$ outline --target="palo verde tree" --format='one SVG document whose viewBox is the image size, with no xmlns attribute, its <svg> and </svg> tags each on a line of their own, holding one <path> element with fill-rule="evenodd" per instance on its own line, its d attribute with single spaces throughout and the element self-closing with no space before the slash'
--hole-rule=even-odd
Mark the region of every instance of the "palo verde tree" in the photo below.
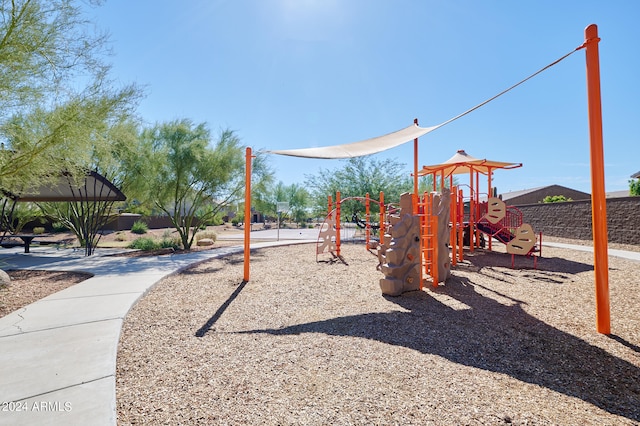
<svg viewBox="0 0 640 426">
<path fill-rule="evenodd" d="M 289 210 L 284 214 L 297 223 L 303 223 L 309 216 L 310 198 L 309 192 L 302 186 L 295 183 L 290 185 L 285 185 L 281 180 L 277 184 L 271 185 L 265 190 L 253 191 L 254 199 L 254 206 L 266 216 L 276 217 L 277 213 L 276 208 L 278 202 L 287 202 L 289 205 Z"/>
<path fill-rule="evenodd" d="M 183 119 L 156 125 L 152 128 L 143 130 L 141 137 L 149 152 L 148 167 L 144 174 L 148 184 L 147 191 L 148 199 L 153 201 L 156 207 L 169 216 L 185 249 L 191 249 L 199 224 L 207 222 L 233 201 L 242 196 L 244 185 L 244 151 L 239 139 L 232 130 L 223 130 L 216 141 L 212 142 L 210 132 L 205 123 L 196 125 L 187 119 Z"/>
<path fill-rule="evenodd" d="M 82 173 L 77 176 L 70 175 L 71 180 L 81 180 L 88 169 L 97 172 L 126 194 L 134 196 L 140 193 L 143 179 L 141 177 L 143 162 L 142 148 L 137 126 L 134 122 L 121 117 L 123 121 L 107 122 L 102 126 L 96 126 L 96 130 L 92 134 L 86 148 L 88 158 L 80 169 Z M 81 197 L 76 200 L 62 203 L 41 203 L 40 206 L 47 216 L 53 220 L 61 223 L 74 232 L 86 254 L 91 256 L 100 239 L 102 229 L 114 216 L 113 206 L 117 202 L 107 199 L 94 199 Z M 109 192 L 104 186 L 103 191 Z"/>
<path fill-rule="evenodd" d="M 130 106 L 140 91 L 132 86 L 114 90 L 107 77 L 109 69 L 102 61 L 106 52 L 107 36 L 92 31 L 91 23 L 84 18 L 81 8 L 75 0 L 0 0 L 0 139 L 5 147 L 0 159 L 0 186 L 8 190 L 17 185 L 27 187 L 31 180 L 41 183 L 52 175 L 52 171 L 73 171 L 78 156 L 84 155 L 85 137 L 92 132 L 94 123 L 100 123 L 115 110 Z"/>
<path fill-rule="evenodd" d="M 77 0 L 0 0 L 0 139 L 2 146 L 0 153 L 0 188 L 11 193 L 18 193 L 55 181 L 63 172 L 79 181 L 90 170 L 96 135 L 124 114 L 130 114 L 141 92 L 134 86 L 114 88 L 108 78 L 109 67 L 102 62 L 106 52 L 107 35 L 94 32 L 91 24 L 84 16 Z M 82 3 L 100 3 L 96 0 Z"/>
</svg>

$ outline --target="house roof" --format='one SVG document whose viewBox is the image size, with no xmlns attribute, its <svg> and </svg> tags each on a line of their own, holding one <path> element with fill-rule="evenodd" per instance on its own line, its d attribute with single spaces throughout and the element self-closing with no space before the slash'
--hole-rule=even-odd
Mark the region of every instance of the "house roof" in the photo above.
<svg viewBox="0 0 640 426">
<path fill-rule="evenodd" d="M 553 195 L 558 195 L 564 192 L 569 192 L 569 196 L 574 197 L 578 195 L 584 195 L 585 199 L 590 197 L 590 194 L 570 188 L 559 185 L 548 185 L 545 186 L 521 190 L 519 191 L 513 191 L 501 194 L 502 199 L 506 201 L 512 199 L 534 193 L 538 192 L 549 193 L 553 192 Z"/>
<path fill-rule="evenodd" d="M 85 176 L 84 180 L 74 181 L 70 175 L 66 173 L 61 173 L 55 182 L 24 190 L 1 191 L 8 197 L 19 202 L 46 202 L 83 201 L 125 201 L 126 197 L 116 186 L 103 176 L 93 171 L 89 171 Z"/>
<path fill-rule="evenodd" d="M 640 171 L 638 172 L 637 172 L 632 175 L 631 174 L 631 178 L 637 179 L 635 178 L 640 178 Z"/>
<path fill-rule="evenodd" d="M 532 193 L 549 187 L 551 186 L 542 186 L 544 187 L 539 187 L 527 189 L 516 191 L 512 191 L 505 193 L 500 194 L 505 201 L 511 199 Z"/>
</svg>

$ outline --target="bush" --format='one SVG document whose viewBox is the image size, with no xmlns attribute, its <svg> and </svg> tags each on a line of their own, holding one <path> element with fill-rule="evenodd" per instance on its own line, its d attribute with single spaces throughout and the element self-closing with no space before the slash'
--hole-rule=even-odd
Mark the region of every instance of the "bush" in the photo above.
<svg viewBox="0 0 640 426">
<path fill-rule="evenodd" d="M 159 248 L 172 248 L 175 250 L 179 249 L 181 245 L 180 239 L 177 237 L 171 237 L 167 238 L 163 238 L 159 241 L 158 246 L 159 244 Z"/>
<path fill-rule="evenodd" d="M 237 218 L 233 218 L 231 222 L 233 226 L 238 226 L 239 224 L 239 220 Z"/>
<path fill-rule="evenodd" d="M 150 251 L 167 248 L 180 249 L 180 242 L 179 238 L 175 237 L 164 237 L 160 240 L 149 237 L 139 237 L 130 243 L 127 247 L 131 249 L 136 249 L 144 251 Z"/>
<path fill-rule="evenodd" d="M 33 234 L 40 235 L 38 234 L 43 234 L 45 232 L 45 228 L 43 227 L 34 227 L 33 230 Z"/>
<path fill-rule="evenodd" d="M 69 228 L 61 222 L 53 222 L 51 226 L 52 226 L 52 228 L 53 232 L 58 233 L 65 232 L 69 231 Z"/>
<path fill-rule="evenodd" d="M 633 179 L 629 180 L 629 191 L 631 196 L 640 196 L 640 179 Z"/>
<path fill-rule="evenodd" d="M 141 237 L 132 241 L 127 247 L 133 249 L 137 249 L 141 250 L 146 251 L 154 250 L 160 248 L 160 246 L 157 241 L 150 237 Z"/>
<path fill-rule="evenodd" d="M 552 196 L 546 196 L 542 201 L 542 203 L 552 203 L 561 202 L 574 201 L 570 198 L 567 198 L 563 195 L 556 195 Z"/>
<path fill-rule="evenodd" d="M 119 242 L 126 241 L 127 241 L 127 237 L 125 233 L 118 231 L 115 235 L 115 241 L 121 241 Z"/>
<path fill-rule="evenodd" d="M 134 222 L 131 228 L 131 232 L 137 234 L 144 234 L 148 232 L 148 225 L 143 221 L 139 220 L 135 222 Z"/>
<path fill-rule="evenodd" d="M 211 231 L 206 231 L 202 232 L 198 232 L 195 237 L 196 244 L 199 240 L 207 238 L 211 239 L 215 242 L 217 238 L 217 234 L 215 232 Z"/>
</svg>

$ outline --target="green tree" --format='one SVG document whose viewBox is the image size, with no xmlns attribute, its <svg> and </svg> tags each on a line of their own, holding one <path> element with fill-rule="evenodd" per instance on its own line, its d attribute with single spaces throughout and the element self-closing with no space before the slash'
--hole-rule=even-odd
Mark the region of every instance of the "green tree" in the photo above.
<svg viewBox="0 0 640 426">
<path fill-rule="evenodd" d="M 111 125 L 109 120 L 101 126 L 94 126 L 95 130 L 87 138 L 86 155 L 81 157 L 83 161 L 78 160 L 79 176 L 84 176 L 88 170 L 93 170 L 106 178 L 122 191 L 130 190 L 134 194 L 141 191 L 140 187 L 143 180 L 139 177 L 143 170 L 142 151 L 142 145 L 138 133 L 136 124 L 122 116 L 123 121 Z M 73 231 L 87 255 L 92 255 L 100 239 L 102 229 L 113 216 L 115 202 L 111 200 L 80 199 L 64 203 L 41 203 L 40 206 L 47 216 L 53 220 L 61 223 Z"/>
<path fill-rule="evenodd" d="M 212 145 L 210 131 L 205 124 L 194 125 L 188 118 L 157 125 L 142 132 L 143 143 L 149 148 L 148 166 L 145 175 L 149 199 L 155 203 L 156 207 L 168 215 L 179 236 L 184 248 L 190 249 L 194 240 L 198 225 L 211 219 L 224 208 L 241 197 L 244 186 L 244 153 L 238 137 L 230 129 L 221 132 L 217 141 Z"/>
<path fill-rule="evenodd" d="M 310 196 L 309 192 L 303 186 L 296 184 L 286 185 L 281 181 L 274 186 L 268 187 L 267 190 L 257 193 L 254 191 L 254 206 L 266 216 L 275 217 L 277 214 L 276 208 L 277 202 L 287 202 L 289 205 L 289 210 L 285 212 L 283 217 L 287 217 L 298 223 L 304 222 L 309 217 Z"/>
<path fill-rule="evenodd" d="M 640 196 L 640 179 L 633 179 L 629 180 L 629 191 L 631 196 Z"/>
<path fill-rule="evenodd" d="M 341 168 L 334 170 L 321 170 L 317 175 L 305 175 L 305 185 L 310 189 L 313 202 L 314 213 L 321 215 L 326 214 L 328 196 L 340 191 L 342 199 L 349 197 L 364 197 L 367 192 L 374 199 L 378 199 L 380 191 L 384 192 L 385 202 L 398 201 L 400 196 L 403 192 L 411 192 L 413 187 L 412 180 L 407 178 L 408 174 L 405 170 L 405 165 L 395 160 L 383 160 L 370 156 L 347 159 Z M 349 214 L 362 212 L 365 208 L 363 204 L 357 202 L 347 203 L 343 207 L 343 211 Z M 372 212 L 376 212 L 378 207 L 373 205 Z"/>
<path fill-rule="evenodd" d="M 87 156 L 92 151 L 86 149 L 88 137 L 100 126 L 113 117 L 116 111 L 130 113 L 140 92 L 135 86 L 115 88 L 107 78 L 109 67 L 103 62 L 107 39 L 106 35 L 94 32 L 91 23 L 85 19 L 77 0 L 0 0 L 0 139 L 4 148 L 0 156 L 0 187 L 8 190 L 23 189 L 56 178 L 56 173 L 64 171 L 82 175 Z"/>
</svg>

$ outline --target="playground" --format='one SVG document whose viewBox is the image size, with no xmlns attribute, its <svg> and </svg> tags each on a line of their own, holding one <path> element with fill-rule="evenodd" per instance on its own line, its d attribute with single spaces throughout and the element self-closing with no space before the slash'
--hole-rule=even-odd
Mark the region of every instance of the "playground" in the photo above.
<svg viewBox="0 0 640 426">
<path fill-rule="evenodd" d="M 615 336 L 594 333 L 593 253 L 548 247 L 536 270 L 529 259 L 517 256 L 515 269 L 502 245 L 469 254 L 453 271 L 446 285 L 393 297 L 381 297 L 376 257 L 360 243 L 344 243 L 341 248 L 348 263 L 316 263 L 313 244 L 264 249 L 252 253 L 252 280 L 241 285 L 242 255 L 209 261 L 161 281 L 126 317 L 119 347 L 116 379 L 118 423 L 267 424 L 634 424 L 640 421 L 640 299 L 637 289 L 638 262 L 610 256 L 611 297 Z"/>
</svg>

